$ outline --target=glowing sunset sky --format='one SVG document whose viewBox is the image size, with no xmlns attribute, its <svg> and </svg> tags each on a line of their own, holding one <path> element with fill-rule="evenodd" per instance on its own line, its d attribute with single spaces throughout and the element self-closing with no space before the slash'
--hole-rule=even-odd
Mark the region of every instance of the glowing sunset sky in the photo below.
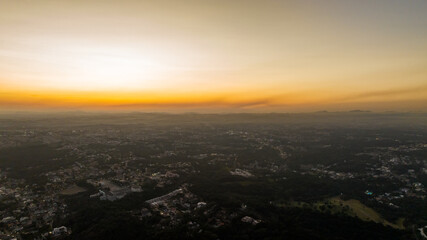
<svg viewBox="0 0 427 240">
<path fill-rule="evenodd" d="M 323 0 L 270 0 L 192 0 L 120 1 L 0 0 L 0 110 L 80 109 L 87 110 L 127 110 L 242 111 L 303 111 L 364 109 L 368 110 L 427 111 L 427 0 Z"/>
</svg>

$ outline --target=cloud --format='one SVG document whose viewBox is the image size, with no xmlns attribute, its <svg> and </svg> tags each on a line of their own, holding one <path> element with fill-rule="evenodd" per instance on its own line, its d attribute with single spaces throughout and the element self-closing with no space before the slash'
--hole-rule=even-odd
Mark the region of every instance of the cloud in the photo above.
<svg viewBox="0 0 427 240">
<path fill-rule="evenodd" d="M 338 101 L 346 102 L 355 101 L 360 101 L 372 99 L 372 98 L 384 100 L 391 99 L 398 97 L 404 97 L 408 99 L 410 99 L 419 96 L 424 96 L 424 98 L 427 98 L 427 85 L 422 85 L 422 86 L 406 88 L 394 89 L 380 90 L 376 91 L 372 91 L 356 94 L 341 98 L 335 100 Z"/>
<path fill-rule="evenodd" d="M 169 102 L 146 102 L 123 104 L 108 104 L 104 107 L 111 108 L 164 108 L 225 108 L 234 108 L 241 109 L 261 107 L 269 106 L 275 103 L 274 98 L 267 98 L 252 100 L 232 101 L 225 98 L 219 98 L 205 101 L 193 101 L 175 102 L 177 103 Z"/>
</svg>

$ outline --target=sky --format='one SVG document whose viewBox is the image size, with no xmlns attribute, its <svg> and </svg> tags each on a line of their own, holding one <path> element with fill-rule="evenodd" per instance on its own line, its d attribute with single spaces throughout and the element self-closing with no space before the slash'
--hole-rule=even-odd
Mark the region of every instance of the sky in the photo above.
<svg viewBox="0 0 427 240">
<path fill-rule="evenodd" d="M 134 0 L 113 1 L 109 0 L 19 0 L 0 0 L 0 110 L 72 110 L 157 111 L 261 112 L 343 111 L 357 109 L 376 111 L 427 111 L 427 1 L 423 0 L 288 0 L 179 0 L 158 0 L 154 1 Z"/>
</svg>

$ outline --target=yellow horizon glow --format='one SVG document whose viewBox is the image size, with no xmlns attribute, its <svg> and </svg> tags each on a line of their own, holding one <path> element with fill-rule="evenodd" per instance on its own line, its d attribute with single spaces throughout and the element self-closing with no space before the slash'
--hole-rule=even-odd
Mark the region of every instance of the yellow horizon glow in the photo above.
<svg viewBox="0 0 427 240">
<path fill-rule="evenodd" d="M 0 1 L 0 96 L 0 110 L 21 109 L 68 109 L 139 110 L 166 109 L 224 111 L 307 111 L 363 108 L 379 110 L 406 110 L 427 111 L 427 34 L 424 30 L 427 23 L 427 2 L 417 0 L 410 4 L 384 1 L 356 3 L 328 0 L 321 4 L 315 1 L 304 4 L 299 1 L 201 1 L 187 0 L 178 2 L 170 0 L 152 1 L 61 1 Z"/>
</svg>

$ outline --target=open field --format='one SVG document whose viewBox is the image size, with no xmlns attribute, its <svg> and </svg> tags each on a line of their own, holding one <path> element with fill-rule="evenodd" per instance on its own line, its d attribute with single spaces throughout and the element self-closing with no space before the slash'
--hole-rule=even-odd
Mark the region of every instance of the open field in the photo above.
<svg viewBox="0 0 427 240">
<path fill-rule="evenodd" d="M 64 190 L 60 192 L 60 194 L 65 195 L 73 195 L 81 192 L 85 192 L 87 190 L 84 188 L 80 187 L 76 185 L 73 185 Z"/>
<path fill-rule="evenodd" d="M 381 223 L 385 225 L 390 226 L 397 229 L 402 229 L 406 228 L 403 225 L 404 219 L 400 218 L 396 223 L 392 223 L 383 218 L 382 216 L 373 209 L 366 206 L 359 201 L 354 199 L 347 200 L 343 200 L 338 197 L 333 197 L 335 198 L 328 199 L 331 203 L 339 207 L 341 203 L 344 206 L 348 206 L 353 214 L 353 216 L 360 218 L 361 220 L 368 221 L 373 221 L 377 223 Z"/>
<path fill-rule="evenodd" d="M 396 221 L 396 223 L 392 223 L 383 218 L 382 216 L 373 209 L 366 206 L 358 200 L 353 199 L 347 200 L 343 200 L 339 197 L 333 197 L 319 202 L 313 203 L 297 202 L 295 201 L 279 205 L 285 207 L 292 207 L 309 208 L 313 210 L 324 212 L 329 212 L 332 214 L 344 213 L 350 216 L 359 218 L 364 221 L 372 221 L 378 223 L 382 223 L 383 225 L 392 227 L 396 229 L 405 229 L 403 223 L 405 218 L 401 218 Z"/>
</svg>

